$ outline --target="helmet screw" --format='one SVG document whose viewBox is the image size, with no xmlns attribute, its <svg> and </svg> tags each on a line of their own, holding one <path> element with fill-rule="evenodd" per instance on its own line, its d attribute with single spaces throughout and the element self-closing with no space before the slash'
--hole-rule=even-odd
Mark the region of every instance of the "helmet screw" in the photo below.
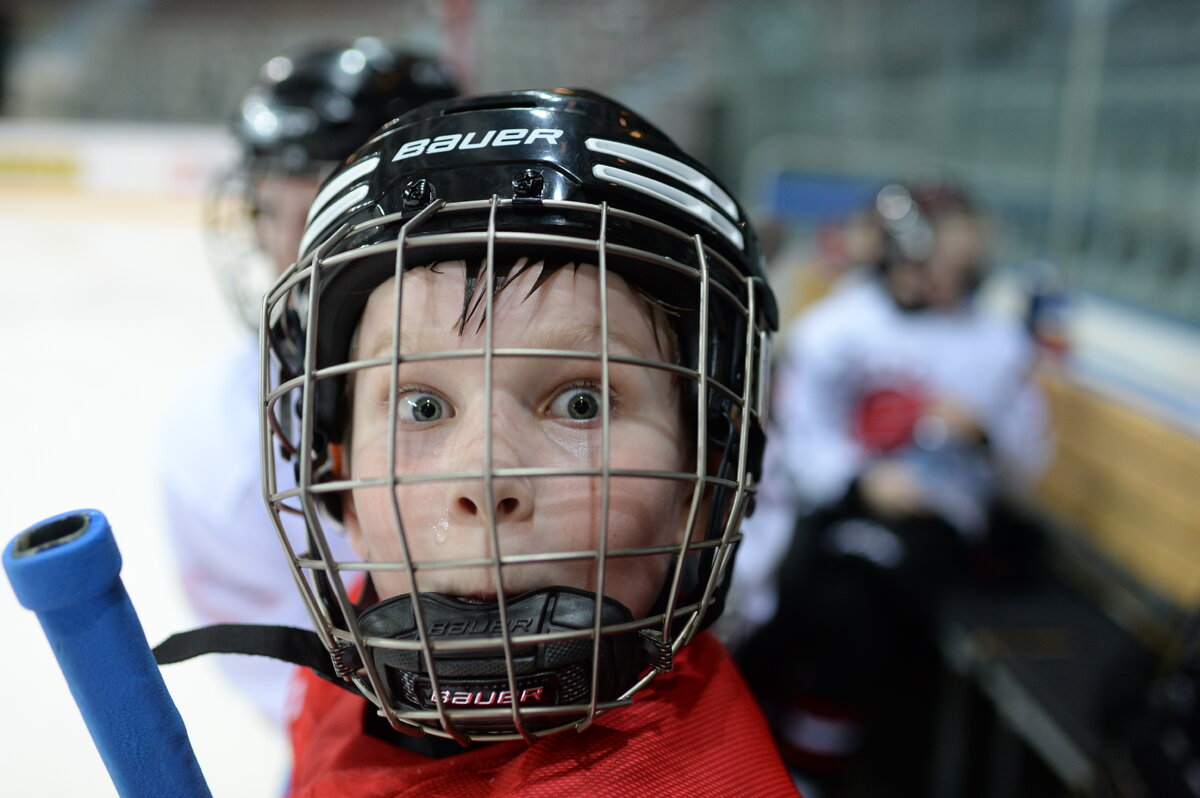
<svg viewBox="0 0 1200 798">
<path fill-rule="evenodd" d="M 531 199 L 540 197 L 544 187 L 544 179 L 541 173 L 533 169 L 526 169 L 512 181 L 514 199 Z"/>
<path fill-rule="evenodd" d="M 436 197 L 436 191 L 434 185 L 426 179 L 422 178 L 408 182 L 403 189 L 403 207 L 408 210 L 420 208 L 429 205 Z"/>
</svg>

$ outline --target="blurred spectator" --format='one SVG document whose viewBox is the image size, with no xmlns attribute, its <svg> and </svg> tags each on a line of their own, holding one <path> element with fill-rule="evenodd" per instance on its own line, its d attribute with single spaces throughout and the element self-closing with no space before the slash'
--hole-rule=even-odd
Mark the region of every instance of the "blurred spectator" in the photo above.
<svg viewBox="0 0 1200 798">
<path fill-rule="evenodd" d="M 864 739 L 866 715 L 895 684 L 889 678 L 915 641 L 928 639 L 925 629 L 939 592 L 967 567 L 969 550 L 987 540 L 992 508 L 1004 495 L 1028 488 L 1048 457 L 1044 401 L 1029 375 L 1035 352 L 1022 326 L 985 316 L 972 301 L 986 270 L 989 232 L 986 218 L 962 189 L 943 183 L 883 187 L 864 221 L 876 226 L 879 255 L 874 267 L 852 272 L 789 327 L 777 372 L 772 433 L 757 514 L 747 522 L 746 549 L 739 555 L 737 584 L 769 583 L 768 572 L 778 563 L 778 596 L 741 596 L 743 626 L 766 622 L 739 651 L 747 677 L 771 717 L 785 755 L 797 771 L 834 776 L 844 771 Z"/>
<path fill-rule="evenodd" d="M 334 46 L 269 60 L 242 102 L 233 129 L 243 152 L 239 166 L 217 180 L 205 212 L 210 258 L 227 299 L 248 332 L 236 349 L 201 371 L 181 395 L 165 425 L 161 466 L 167 529 L 177 555 L 186 595 L 203 623 L 255 623 L 309 627 L 311 622 L 280 550 L 278 537 L 265 508 L 260 476 L 258 319 L 262 294 L 297 255 L 306 217 L 321 180 L 386 122 L 423 103 L 454 96 L 454 87 L 436 62 L 387 49 L 375 39 L 362 38 L 347 46 Z M 261 657 L 220 657 L 228 676 L 269 718 L 281 724 L 291 665 Z M 283 530 L 298 553 L 309 549 L 301 518 Z M 335 558 L 349 559 L 351 550 L 343 537 L 333 540 Z M 280 486 L 293 478 L 289 467 L 279 466 Z"/>
</svg>

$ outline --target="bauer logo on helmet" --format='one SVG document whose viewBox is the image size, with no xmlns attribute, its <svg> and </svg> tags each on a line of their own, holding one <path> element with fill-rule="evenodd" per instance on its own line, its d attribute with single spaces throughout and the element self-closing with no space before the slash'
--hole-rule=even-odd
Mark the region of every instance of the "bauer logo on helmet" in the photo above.
<svg viewBox="0 0 1200 798">
<path fill-rule="evenodd" d="M 498 130 L 488 130 L 481 133 L 474 132 L 448 134 L 432 138 L 423 138 L 410 141 L 401 146 L 391 160 L 398 161 L 424 154 L 432 154 L 451 151 L 456 149 L 464 150 L 521 145 L 528 145 L 540 140 L 550 144 L 555 144 L 564 132 L 560 129 L 545 129 L 510 128 Z"/>
</svg>

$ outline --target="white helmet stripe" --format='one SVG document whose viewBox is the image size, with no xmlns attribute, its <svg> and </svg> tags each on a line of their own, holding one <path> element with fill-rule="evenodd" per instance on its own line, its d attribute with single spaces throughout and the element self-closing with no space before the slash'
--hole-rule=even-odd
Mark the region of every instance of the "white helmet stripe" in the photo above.
<svg viewBox="0 0 1200 798">
<path fill-rule="evenodd" d="M 306 218 L 306 223 L 311 223 L 313 219 L 329 201 L 346 187 L 360 178 L 374 171 L 380 162 L 380 158 L 376 157 L 367 158 L 352 166 L 329 182 L 314 199 Z"/>
<path fill-rule="evenodd" d="M 347 193 L 327 207 L 307 228 L 301 240 L 297 257 L 300 258 L 314 239 L 320 235 L 348 208 L 361 200 L 367 195 L 368 185 L 364 183 Z"/>
<path fill-rule="evenodd" d="M 741 232 L 715 208 L 691 194 L 652 178 L 620 168 L 604 165 L 594 165 L 592 172 L 598 178 L 619 184 L 651 196 L 659 200 L 675 206 L 706 222 L 715 228 L 740 250 L 744 250 L 744 238 Z"/>
<path fill-rule="evenodd" d="M 739 214 L 737 206 L 733 199 L 710 179 L 692 167 L 677 160 L 653 151 L 620 142 L 596 138 L 590 138 L 585 141 L 585 145 L 589 150 L 615 156 L 651 168 L 668 175 L 690 186 L 714 202 L 735 222 L 739 220 Z"/>
</svg>

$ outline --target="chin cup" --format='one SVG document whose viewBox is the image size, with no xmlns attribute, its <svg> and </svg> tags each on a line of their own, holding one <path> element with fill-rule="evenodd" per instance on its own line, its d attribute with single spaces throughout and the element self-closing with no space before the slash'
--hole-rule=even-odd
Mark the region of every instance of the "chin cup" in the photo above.
<svg viewBox="0 0 1200 798">
<path fill-rule="evenodd" d="M 439 652 L 432 659 L 442 703 L 449 710 L 510 708 L 514 702 L 522 709 L 586 704 L 590 701 L 593 646 L 592 637 L 511 645 L 516 694 L 509 681 L 504 650 L 498 645 L 504 630 L 498 603 L 478 604 L 437 593 L 419 593 L 419 603 L 430 642 L 449 640 L 491 642 L 488 647 Z M 508 631 L 513 638 L 593 629 L 595 621 L 595 593 L 561 586 L 530 591 L 505 602 Z M 436 710 L 435 692 L 424 652 L 369 646 L 375 666 L 391 692 L 393 704 L 400 710 Z M 642 661 L 637 631 L 602 636 L 599 647 L 598 702 L 615 700 L 637 680 Z M 381 601 L 359 615 L 360 629 L 365 636 L 407 641 L 419 640 L 412 596 L 408 594 Z M 455 712 L 454 725 L 461 733 L 512 733 L 512 716 L 472 718 L 469 712 Z M 632 623 L 632 613 L 618 601 L 603 597 L 600 607 L 602 627 Z M 564 723 L 562 714 L 539 714 L 524 717 L 526 728 L 536 730 Z"/>
</svg>

